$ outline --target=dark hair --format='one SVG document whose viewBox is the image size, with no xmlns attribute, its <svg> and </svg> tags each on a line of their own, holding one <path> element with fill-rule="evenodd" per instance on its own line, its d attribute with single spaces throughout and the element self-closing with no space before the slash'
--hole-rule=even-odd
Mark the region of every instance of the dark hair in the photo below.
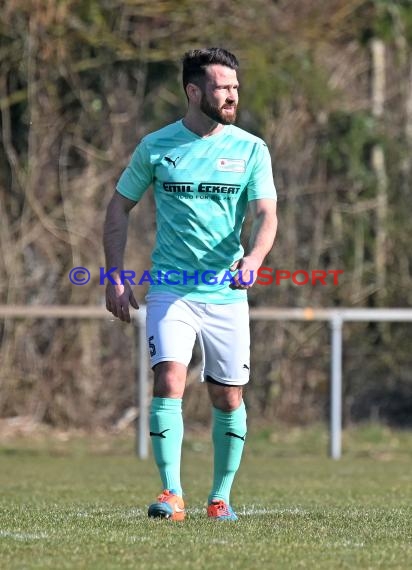
<svg viewBox="0 0 412 570">
<path fill-rule="evenodd" d="M 222 48 L 212 47 L 214 48 L 194 49 L 185 53 L 182 59 L 183 67 L 182 77 L 184 91 L 188 83 L 192 82 L 198 84 L 205 76 L 207 66 L 215 64 L 222 65 L 237 70 L 239 63 L 236 57 L 228 51 Z"/>
</svg>

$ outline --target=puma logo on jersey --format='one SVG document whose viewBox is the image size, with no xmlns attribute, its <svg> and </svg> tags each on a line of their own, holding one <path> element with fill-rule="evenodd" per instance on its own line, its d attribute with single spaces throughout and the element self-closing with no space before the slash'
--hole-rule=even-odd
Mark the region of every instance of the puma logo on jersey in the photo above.
<svg viewBox="0 0 412 570">
<path fill-rule="evenodd" d="M 176 164 L 178 160 L 181 157 L 176 157 L 176 159 L 174 160 L 171 158 L 165 155 L 164 160 L 170 164 L 173 164 L 174 168 L 176 168 Z"/>
</svg>

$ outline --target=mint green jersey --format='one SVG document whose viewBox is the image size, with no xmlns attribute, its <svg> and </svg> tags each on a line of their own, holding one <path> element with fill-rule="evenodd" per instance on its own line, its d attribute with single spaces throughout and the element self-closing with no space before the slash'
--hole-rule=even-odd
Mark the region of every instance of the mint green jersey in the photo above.
<svg viewBox="0 0 412 570">
<path fill-rule="evenodd" d="M 186 128 L 180 120 L 146 136 L 137 147 L 133 154 L 129 164 L 120 177 L 116 188 L 119 193 L 134 201 L 139 201 L 149 186 L 153 185 L 156 208 L 156 241 L 152 256 L 152 270 L 143 280 L 150 283 L 150 292 L 169 292 L 198 302 L 222 304 L 244 301 L 246 297 L 246 290 L 229 289 L 231 274 L 228 268 L 245 254 L 240 242 L 241 229 L 245 217 L 248 201 L 267 198 L 276 200 L 276 192 L 273 180 L 271 160 L 267 147 L 261 139 L 233 125 L 226 125 L 217 134 L 202 138 Z"/>
</svg>

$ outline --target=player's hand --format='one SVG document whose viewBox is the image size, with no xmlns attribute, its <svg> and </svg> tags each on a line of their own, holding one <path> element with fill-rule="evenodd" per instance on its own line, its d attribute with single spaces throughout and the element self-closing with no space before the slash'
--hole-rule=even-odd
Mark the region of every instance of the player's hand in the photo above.
<svg viewBox="0 0 412 570">
<path fill-rule="evenodd" d="M 261 265 L 261 260 L 252 256 L 246 256 L 237 261 L 230 267 L 230 271 L 238 271 L 233 277 L 234 282 L 228 286 L 232 289 L 248 289 L 252 287 L 258 276 L 258 270 Z"/>
<path fill-rule="evenodd" d="M 106 309 L 122 321 L 130 323 L 131 319 L 129 309 L 129 303 L 134 309 L 139 309 L 139 306 L 134 296 L 129 283 L 126 280 L 124 284 L 116 284 L 108 283 L 106 287 Z"/>
</svg>

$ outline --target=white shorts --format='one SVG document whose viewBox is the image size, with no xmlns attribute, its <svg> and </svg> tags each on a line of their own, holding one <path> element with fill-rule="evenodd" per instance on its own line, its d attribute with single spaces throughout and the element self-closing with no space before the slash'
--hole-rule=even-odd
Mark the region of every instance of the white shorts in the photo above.
<svg viewBox="0 0 412 570">
<path fill-rule="evenodd" d="M 147 295 L 147 308 L 146 329 L 152 368 L 160 362 L 167 361 L 179 362 L 187 366 L 190 362 L 196 337 L 199 341 L 203 360 L 202 381 L 208 380 L 227 385 L 238 386 L 244 385 L 249 381 L 250 353 L 249 309 L 247 301 L 223 305 L 202 303 L 186 300 L 176 295 L 168 293 L 162 294 L 152 293 Z"/>
</svg>

